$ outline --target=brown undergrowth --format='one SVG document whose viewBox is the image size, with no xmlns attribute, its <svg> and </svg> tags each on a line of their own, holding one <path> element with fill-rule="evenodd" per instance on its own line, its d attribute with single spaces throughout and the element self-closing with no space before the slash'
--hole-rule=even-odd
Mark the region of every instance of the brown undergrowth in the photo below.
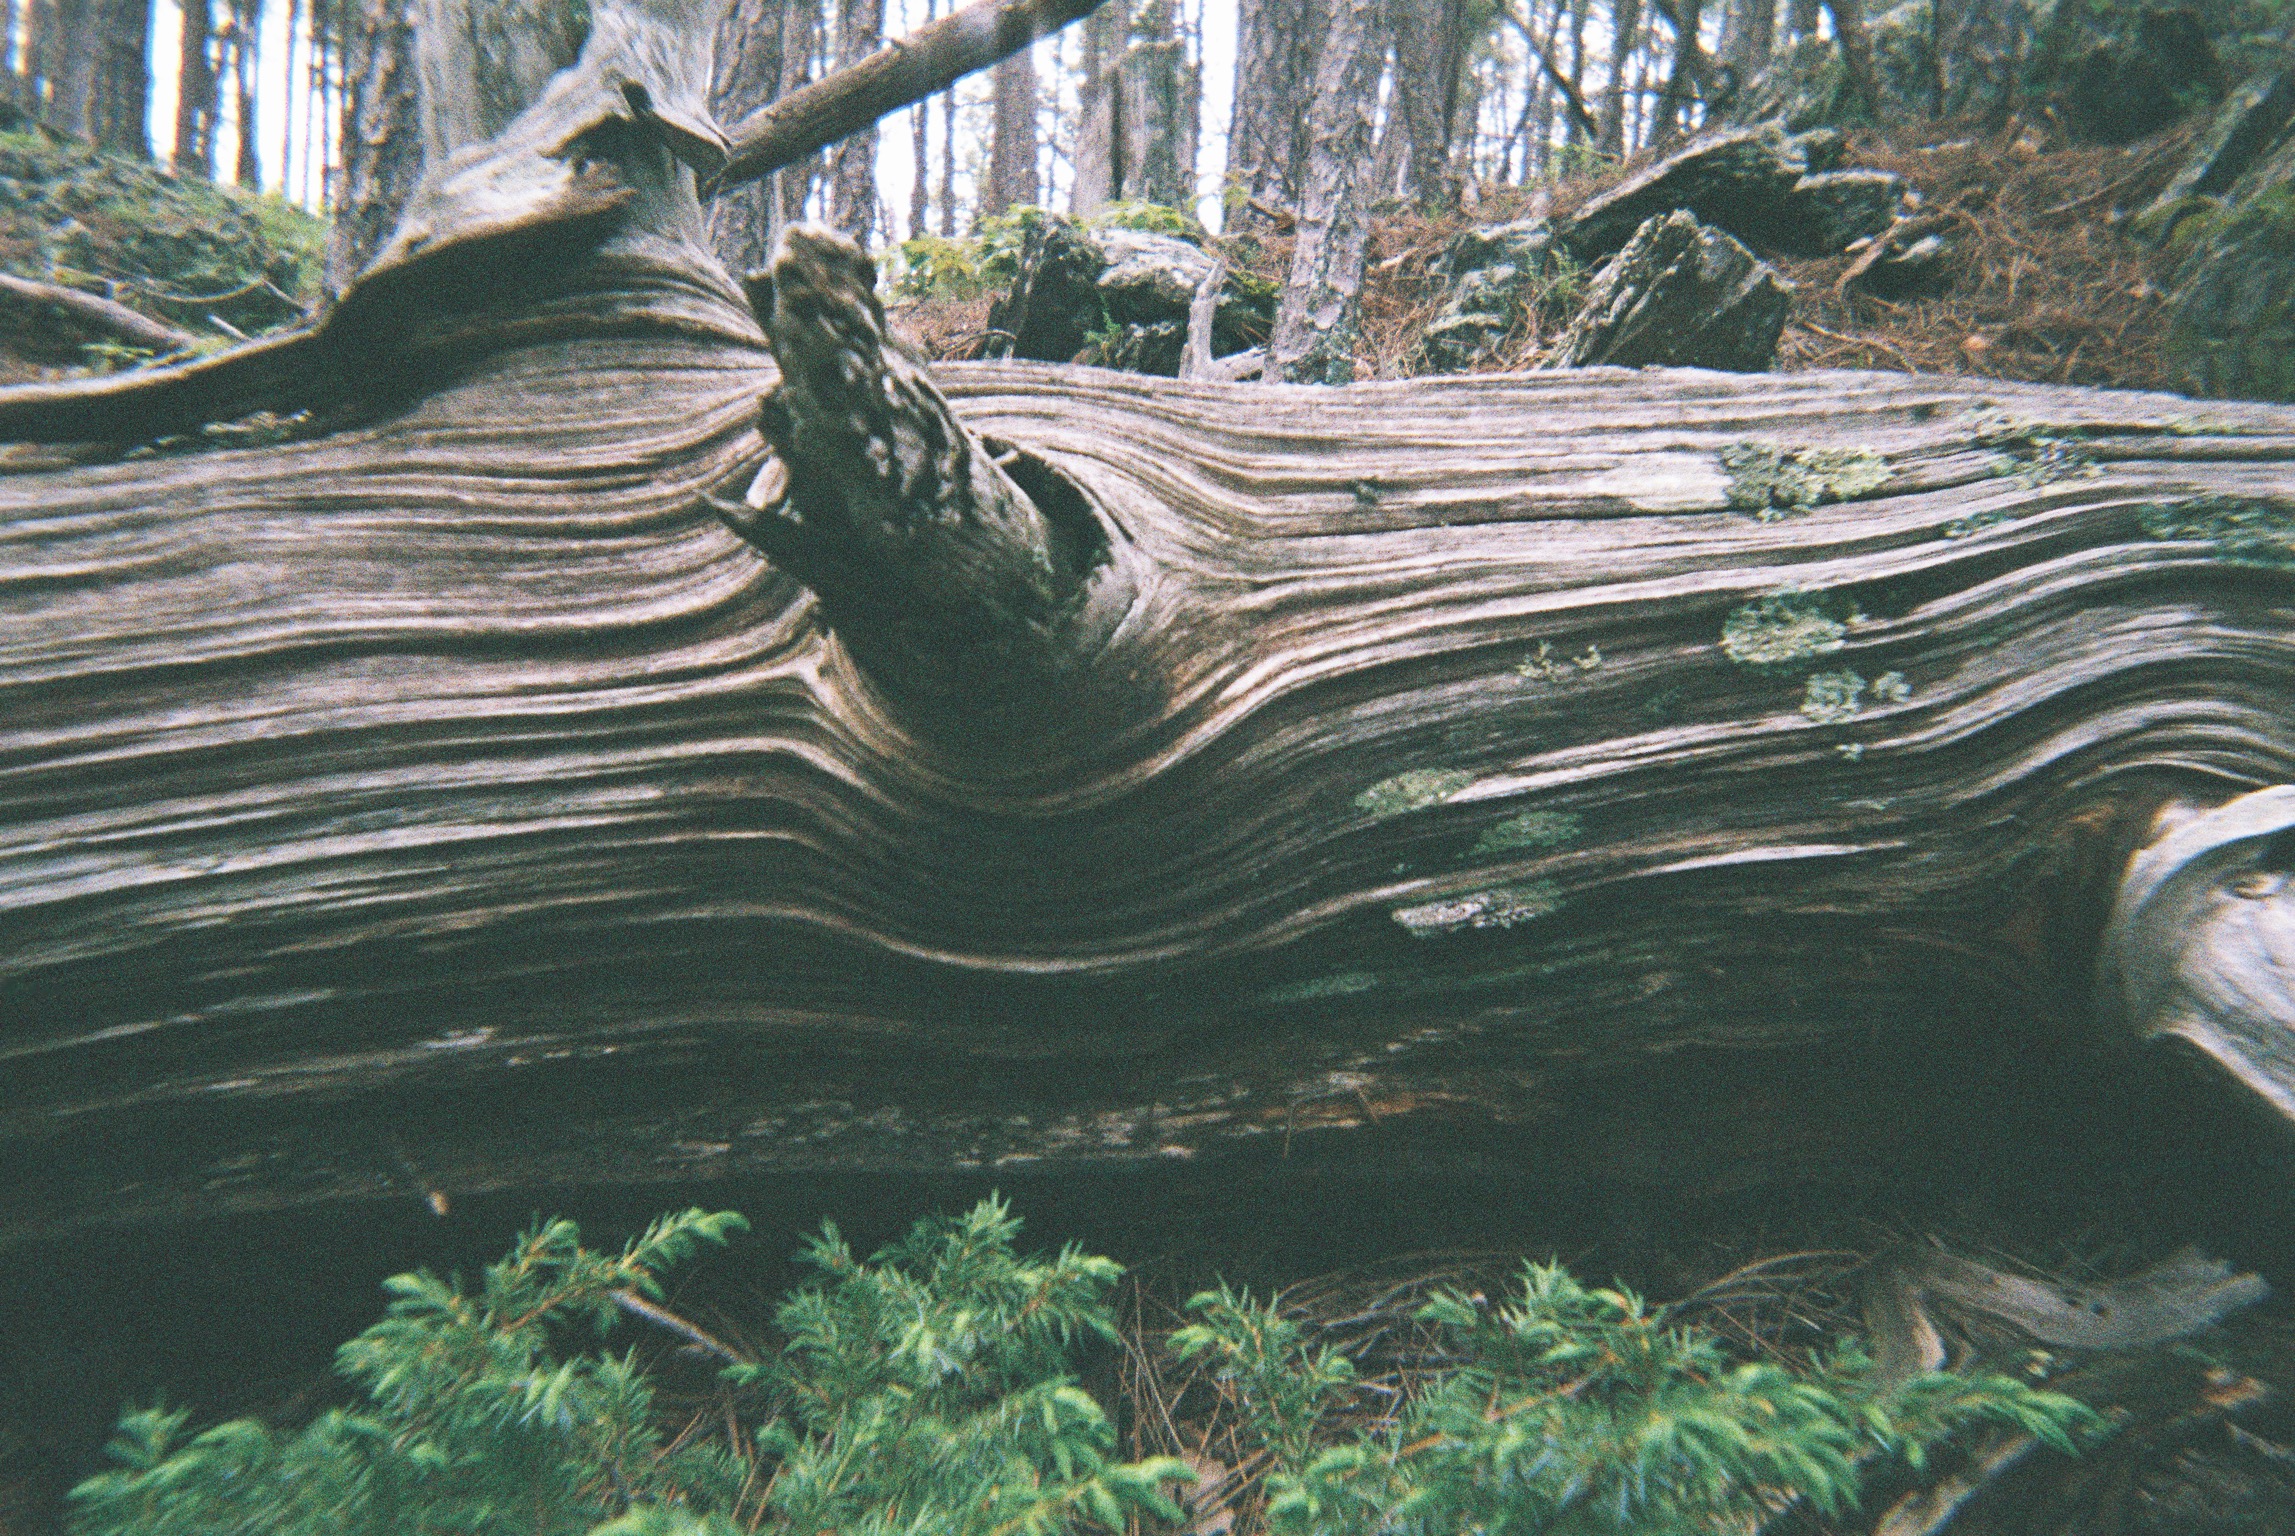
<svg viewBox="0 0 2295 1536">
<path fill-rule="evenodd" d="M 1776 364 L 1781 371 L 1860 368 L 2138 389 L 2173 388 L 2162 354 L 2169 258 L 2124 232 L 2125 212 L 2141 207 L 2173 174 L 2195 131 L 2189 125 L 2121 149 L 2063 144 L 2050 126 L 2016 122 L 1989 134 L 1946 123 L 1853 137 L 1845 164 L 1894 170 L 1921 194 L 1916 233 L 1940 232 L 1952 246 L 1949 286 L 1933 295 L 1890 301 L 1842 286 L 1854 256 L 1775 260 L 1797 291 Z M 1425 371 L 1417 344 L 1443 301 L 1437 260 L 1462 229 L 1538 215 L 1560 217 L 1622 177 L 1614 169 L 1537 188 L 1487 194 L 1473 216 L 1395 213 L 1376 222 L 1368 242 L 1357 354 L 1358 378 L 1399 378 Z M 1536 367 L 1574 313 L 1586 273 L 1557 284 L 1478 371 L 1501 372 Z M 978 356 L 987 304 L 977 301 L 920 304 L 905 311 L 905 323 L 930 357 Z M 1228 260 L 1280 282 L 1293 248 L 1289 230 L 1261 219 L 1256 231 L 1219 242 Z"/>
</svg>

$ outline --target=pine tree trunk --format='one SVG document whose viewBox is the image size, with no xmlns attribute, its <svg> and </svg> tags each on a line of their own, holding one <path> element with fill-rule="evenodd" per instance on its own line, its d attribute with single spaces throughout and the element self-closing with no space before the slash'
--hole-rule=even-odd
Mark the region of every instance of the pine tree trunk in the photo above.
<svg viewBox="0 0 2295 1536">
<path fill-rule="evenodd" d="M 1267 379 L 1287 382 L 1344 383 L 1354 378 L 1359 296 L 1367 232 L 1366 181 L 1379 74 L 1384 52 L 1379 0 L 1334 0 L 1307 119 L 1309 151 L 1291 268 L 1280 298 L 1268 349 Z"/>
<path fill-rule="evenodd" d="M 1390 21 L 1394 47 L 1393 66 L 1394 98 L 1390 110 L 1388 137 L 1400 129 L 1403 151 L 1400 187 L 1404 196 L 1424 209 L 1454 208 L 1460 188 L 1452 161 L 1452 125 L 1458 106 L 1468 44 L 1465 0 L 1393 0 Z"/>
<path fill-rule="evenodd" d="M 1735 0 L 1728 12 L 1728 26 L 1722 42 L 1722 55 L 1737 71 L 1741 84 L 1766 67 L 1773 53 L 1776 27 L 1776 0 Z"/>
<path fill-rule="evenodd" d="M 47 56 L 50 72 L 49 93 L 41 121 L 53 131 L 76 138 L 89 138 L 104 42 L 102 0 L 58 0 L 53 16 L 54 34 Z"/>
<path fill-rule="evenodd" d="M 1625 130 L 1630 60 L 1638 44 L 1643 0 L 1610 0 L 1613 25 L 1610 50 L 1609 84 L 1603 99 L 1599 145 L 1602 152 L 1614 158 L 1622 158 L 1628 149 Z"/>
<path fill-rule="evenodd" d="M 239 0 L 234 6 L 231 59 L 236 94 L 237 140 L 234 181 L 248 190 L 262 189 L 259 148 L 259 119 L 256 81 L 260 63 L 262 0 Z"/>
<path fill-rule="evenodd" d="M 346 17 L 344 68 L 348 94 L 342 108 L 340 176 L 332 202 L 326 261 L 328 293 L 339 296 L 382 248 L 421 178 L 426 158 L 417 95 L 414 33 L 409 0 L 355 0 L 356 9 Z M 189 80 L 191 56 L 187 30 L 185 78 Z M 179 114 L 179 168 L 185 131 Z M 187 29 L 192 6 L 203 0 L 190 0 L 186 7 Z"/>
<path fill-rule="evenodd" d="M 908 235 L 911 240 L 921 239 L 930 232 L 930 114 L 931 98 L 927 97 L 910 108 L 912 143 L 913 177 Z M 928 24 L 936 13 L 935 0 L 926 0 L 925 20 Z"/>
<path fill-rule="evenodd" d="M 1838 44 L 1851 86 L 1866 113 L 1877 120 L 1879 111 L 1877 88 L 1869 41 L 1865 26 L 1862 0 L 1824 0 L 1824 7 L 1833 18 Z"/>
<path fill-rule="evenodd" d="M 102 23 L 102 51 L 91 124 L 96 143 L 110 152 L 146 160 L 152 157 L 148 112 L 151 83 L 150 62 L 151 0 L 104 0 Z"/>
<path fill-rule="evenodd" d="M 1691 104 L 1691 82 L 1703 73 L 1699 66 L 1701 54 L 1699 38 L 1702 19 L 1702 0 L 1675 0 L 1675 50 L 1656 114 L 1656 129 L 1649 142 L 1661 148 L 1681 136 L 1683 119 Z"/>
<path fill-rule="evenodd" d="M 1228 180 L 1244 197 L 1271 209 L 1296 208 L 1305 174 L 1308 139 L 1301 105 L 1312 100 L 1321 50 L 1330 22 L 1330 0 L 1239 0 L 1236 87 L 1229 141 Z"/>
<path fill-rule="evenodd" d="M 721 122 L 731 123 L 774 100 L 781 90 L 783 13 L 791 0 L 734 0 L 721 18 L 717 35 L 713 104 Z M 735 274 L 762 268 L 769 261 L 776 232 L 774 193 L 770 179 L 727 188 L 709 206 L 712 242 L 720 260 Z"/>
<path fill-rule="evenodd" d="M 875 173 L 879 134 L 873 125 L 841 142 L 830 153 L 828 171 L 830 187 L 829 223 L 866 247 L 875 235 L 880 202 Z M 836 66 L 850 66 L 880 48 L 884 33 L 884 0 L 838 0 Z"/>
<path fill-rule="evenodd" d="M 212 180 L 215 174 L 214 145 L 220 91 L 212 54 L 214 31 L 213 0 L 181 0 L 181 22 L 176 121 L 172 162 L 177 174 Z"/>
<path fill-rule="evenodd" d="M 992 76 L 993 118 L 989 177 L 983 213 L 999 214 L 1015 207 L 1039 202 L 1037 167 L 1037 78 L 1032 50 L 1022 50 L 996 66 Z"/>
<path fill-rule="evenodd" d="M 818 64 L 825 52 L 823 0 L 789 0 L 784 9 L 781 48 L 782 70 L 778 96 L 787 97 L 816 77 Z M 827 167 L 822 155 L 810 155 L 778 171 L 773 178 L 777 198 L 776 229 L 805 221 L 812 195 Z"/>
</svg>

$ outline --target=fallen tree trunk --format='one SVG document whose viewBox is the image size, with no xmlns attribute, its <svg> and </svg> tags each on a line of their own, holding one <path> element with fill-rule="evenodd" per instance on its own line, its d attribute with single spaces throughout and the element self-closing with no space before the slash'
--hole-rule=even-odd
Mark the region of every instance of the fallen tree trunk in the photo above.
<svg viewBox="0 0 2295 1536">
<path fill-rule="evenodd" d="M 0 1144 L 12 1170 L 0 1231 L 378 1193 L 823 1166 L 941 1168 L 1043 1158 L 1157 1158 L 1370 1123 L 1527 1121 L 1597 1099 L 1645 1179 L 1707 1188 L 1888 1148 L 1891 1127 L 1835 1109 L 1794 1118 L 1790 1094 L 1848 1104 L 1901 1053 L 2173 1034 L 2286 1104 L 2289 801 L 2295 766 L 2295 410 L 1898 375 L 1587 371 L 1328 388 L 1212 385 L 1018 364 L 943 368 L 937 385 L 961 430 L 918 458 L 904 407 L 839 451 L 812 437 L 744 299 L 705 255 L 689 171 L 621 91 L 573 92 L 628 65 L 587 56 L 494 151 L 417 198 L 398 242 L 328 324 L 378 360 L 336 417 L 166 441 L 19 448 L 0 488 Z M 1036 515 L 982 513 L 980 544 L 1041 551 L 1038 596 L 981 602 L 934 492 L 870 500 L 865 485 L 986 485 L 950 455 L 972 441 Z M 1772 1064 L 1773 1097 L 1675 1107 L 1631 1098 L 1651 1063 L 1733 1053 Z M 241 397 L 185 394 L 185 370 L 77 387 L 106 433 L 168 399 L 172 431 Z M 759 298 L 782 340 L 852 299 L 825 279 Z M 725 526 L 783 518 L 784 571 Z M 72 421 L 73 394 L 50 387 L 7 420 Z M 918 643 L 918 615 L 951 614 L 948 653 Z M 881 602 L 891 575 L 931 598 Z"/>
</svg>

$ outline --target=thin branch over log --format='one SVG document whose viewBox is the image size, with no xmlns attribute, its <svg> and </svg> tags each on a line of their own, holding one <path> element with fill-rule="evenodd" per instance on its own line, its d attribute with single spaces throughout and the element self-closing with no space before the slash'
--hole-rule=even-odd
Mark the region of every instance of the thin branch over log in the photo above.
<svg viewBox="0 0 2295 1536">
<path fill-rule="evenodd" d="M 44 312 L 59 315 L 75 328 L 163 353 L 189 350 L 198 344 L 192 334 L 103 297 L 60 286 L 0 273 L 0 306 L 38 315 Z"/>
<path fill-rule="evenodd" d="M 894 41 L 862 61 L 777 100 L 736 124 L 728 134 L 733 147 L 725 165 L 703 188 L 705 196 L 773 172 L 954 84 L 1096 10 L 1103 0 L 980 0 Z"/>
</svg>

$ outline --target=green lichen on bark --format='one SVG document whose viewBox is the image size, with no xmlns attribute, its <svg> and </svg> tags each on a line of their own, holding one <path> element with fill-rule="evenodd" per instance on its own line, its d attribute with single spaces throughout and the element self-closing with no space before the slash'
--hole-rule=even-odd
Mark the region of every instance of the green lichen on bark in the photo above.
<svg viewBox="0 0 2295 1536">
<path fill-rule="evenodd" d="M 2082 434 L 2078 428 L 2056 428 L 2034 423 L 1986 406 L 1975 411 L 1972 421 L 1972 441 L 1975 447 L 1992 450 L 1992 472 L 2030 490 L 2068 478 L 2093 476 L 2101 472 L 2081 441 Z"/>
<path fill-rule="evenodd" d="M 1355 808 L 1379 820 L 1441 804 L 1473 783 L 1474 775 L 1466 771 L 1443 769 L 1413 769 L 1384 779 L 1355 796 Z"/>
<path fill-rule="evenodd" d="M 1892 472 L 1882 455 L 1864 448 L 1804 448 L 1791 451 L 1769 443 L 1745 442 L 1721 450 L 1720 463 L 1729 478 L 1728 505 L 1767 522 L 1798 515 L 1818 506 L 1854 500 L 1875 494 L 1889 483 Z"/>
<path fill-rule="evenodd" d="M 1529 848 L 1552 848 L 1574 840 L 1580 832 L 1580 818 L 1573 812 L 1529 811 L 1508 818 L 1484 830 L 1471 851 L 1476 854 L 1489 854 Z"/>
<path fill-rule="evenodd" d="M 1806 679 L 1805 694 L 1799 712 L 1818 724 L 1844 723 L 1859 714 L 1867 682 L 1854 670 L 1844 670 L 1812 674 Z"/>
<path fill-rule="evenodd" d="M 1796 591 L 1777 592 L 1735 609 L 1724 623 L 1719 642 L 1732 661 L 1749 666 L 1781 666 L 1840 650 L 1846 642 L 1848 616 L 1841 613 L 1842 603 L 1824 594 Z"/>
<path fill-rule="evenodd" d="M 1558 887 L 1552 882 L 1541 880 L 1487 889 L 1394 909 L 1392 917 L 1416 938 L 1469 929 L 1509 928 L 1557 912 L 1564 903 Z"/>
<path fill-rule="evenodd" d="M 2147 503 L 2138 509 L 2141 525 L 2148 536 L 2161 541 L 2208 543 L 2220 559 L 2235 565 L 2280 569 L 2295 568 L 2295 500 L 2209 495 L 2174 501 Z"/>
</svg>

